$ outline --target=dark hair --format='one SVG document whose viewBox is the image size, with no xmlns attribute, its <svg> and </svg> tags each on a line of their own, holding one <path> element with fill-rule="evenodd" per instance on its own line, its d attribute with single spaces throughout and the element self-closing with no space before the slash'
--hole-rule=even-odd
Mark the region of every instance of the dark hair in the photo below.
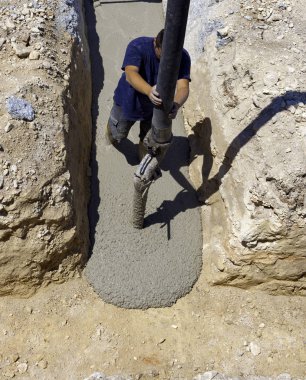
<svg viewBox="0 0 306 380">
<path fill-rule="evenodd" d="M 158 34 L 156 37 L 156 46 L 157 48 L 161 48 L 162 46 L 163 39 L 164 33 L 164 29 L 162 29 Z"/>
</svg>

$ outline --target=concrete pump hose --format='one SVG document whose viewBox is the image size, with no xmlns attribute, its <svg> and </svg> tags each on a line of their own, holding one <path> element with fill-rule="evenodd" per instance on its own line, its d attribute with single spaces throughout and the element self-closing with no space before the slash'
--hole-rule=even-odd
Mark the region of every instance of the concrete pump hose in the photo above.
<svg viewBox="0 0 306 380">
<path fill-rule="evenodd" d="M 144 218 L 146 208 L 146 204 L 148 195 L 149 187 L 148 187 L 142 191 L 135 189 L 137 188 L 134 189 L 133 210 L 133 217 L 132 221 L 133 227 L 137 229 L 141 229 L 143 228 Z"/>
</svg>

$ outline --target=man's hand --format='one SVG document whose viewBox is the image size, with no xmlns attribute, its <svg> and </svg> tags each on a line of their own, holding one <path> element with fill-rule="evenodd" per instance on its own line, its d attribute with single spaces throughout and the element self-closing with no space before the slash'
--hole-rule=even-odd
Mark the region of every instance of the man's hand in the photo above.
<svg viewBox="0 0 306 380">
<path fill-rule="evenodd" d="M 162 103 L 162 101 L 160 97 L 159 98 L 159 94 L 156 90 L 156 85 L 154 85 L 151 89 L 148 95 L 149 98 L 152 103 L 156 106 L 160 106 Z"/>
<path fill-rule="evenodd" d="M 176 102 L 174 102 L 171 110 L 168 116 L 171 119 L 175 119 L 178 111 L 180 107 L 180 105 Z"/>
</svg>

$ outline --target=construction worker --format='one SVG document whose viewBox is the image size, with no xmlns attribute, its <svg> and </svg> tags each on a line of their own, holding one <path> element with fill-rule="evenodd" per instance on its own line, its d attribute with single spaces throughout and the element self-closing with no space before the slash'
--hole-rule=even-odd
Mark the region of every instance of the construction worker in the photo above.
<svg viewBox="0 0 306 380">
<path fill-rule="evenodd" d="M 154 106 L 161 106 L 162 102 L 156 90 L 157 77 L 162 49 L 162 45 L 164 30 L 161 30 L 155 38 L 151 37 L 140 37 L 133 40 L 128 44 L 125 55 L 122 67 L 123 73 L 115 90 L 114 95 L 114 101 L 107 126 L 107 137 L 110 143 L 116 145 L 126 138 L 131 128 L 136 121 L 140 121 L 140 132 L 139 155 L 141 159 L 145 153 L 143 141 L 148 131 L 150 130 Z M 189 94 L 190 68 L 191 63 L 189 53 L 183 48 L 176 89 L 172 110 L 169 114 L 169 118 L 174 119 L 176 116 L 179 108 L 184 104 L 187 99 Z"/>
</svg>

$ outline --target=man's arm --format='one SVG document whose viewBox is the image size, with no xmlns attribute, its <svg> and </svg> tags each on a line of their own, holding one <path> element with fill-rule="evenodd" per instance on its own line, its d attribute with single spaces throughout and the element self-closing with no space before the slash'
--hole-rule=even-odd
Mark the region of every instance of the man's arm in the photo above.
<svg viewBox="0 0 306 380">
<path fill-rule="evenodd" d="M 159 97 L 159 95 L 156 90 L 156 86 L 151 86 L 143 79 L 139 73 L 139 68 L 136 66 L 129 65 L 125 67 L 126 81 L 137 91 L 143 94 L 148 96 L 150 100 L 153 104 L 158 106 L 161 105 L 162 101 Z"/>
<path fill-rule="evenodd" d="M 179 79 L 177 82 L 177 86 L 175 95 L 173 107 L 169 115 L 170 118 L 173 119 L 175 118 L 179 108 L 183 105 L 188 98 L 189 94 L 189 80 L 187 79 Z"/>
<path fill-rule="evenodd" d="M 175 95 L 174 100 L 174 102 L 178 104 L 180 108 L 183 104 L 184 104 L 187 99 L 189 95 L 189 80 L 187 79 L 179 79 L 177 82 L 177 86 Z"/>
</svg>

